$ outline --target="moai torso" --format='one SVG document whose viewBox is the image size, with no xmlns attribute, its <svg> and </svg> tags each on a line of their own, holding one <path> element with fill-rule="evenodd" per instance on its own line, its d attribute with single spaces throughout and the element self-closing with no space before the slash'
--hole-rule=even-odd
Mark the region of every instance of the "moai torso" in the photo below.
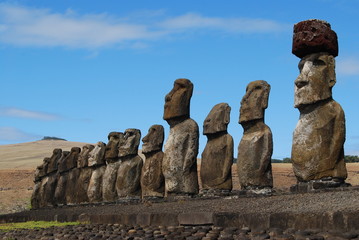
<svg viewBox="0 0 359 240">
<path fill-rule="evenodd" d="M 207 135 L 208 141 L 202 154 L 201 161 L 200 177 L 202 184 L 202 192 L 206 190 L 232 190 L 232 177 L 231 170 L 233 162 L 233 139 L 231 135 L 227 133 L 227 128 L 230 118 L 230 108 L 228 104 L 224 103 L 221 103 L 214 106 L 206 118 L 203 124 L 203 134 Z"/>
<path fill-rule="evenodd" d="M 93 168 L 93 169 L 88 189 L 87 193 L 90 202 L 101 202 L 102 200 L 102 183 L 103 175 L 105 172 L 106 168 L 104 156 L 105 156 L 105 150 L 106 146 L 107 145 L 102 142 L 98 142 L 95 147 L 90 153 L 90 156 L 88 162 L 89 162 L 89 166 Z"/>
<path fill-rule="evenodd" d="M 76 203 L 82 203 L 89 202 L 87 192 L 90 181 L 91 176 L 92 174 L 92 170 L 88 165 L 88 159 L 90 155 L 90 152 L 94 149 L 94 145 L 88 144 L 86 144 L 83 148 L 79 156 L 77 168 L 79 169 L 79 175 L 76 186 Z"/>
<path fill-rule="evenodd" d="M 268 101 L 270 89 L 270 85 L 266 82 L 262 80 L 250 82 L 247 87 L 246 93 L 242 99 L 241 103 L 239 123 L 241 124 L 244 130 L 243 136 L 238 147 L 237 168 L 240 185 L 243 190 L 247 190 L 254 191 L 254 193 L 268 193 L 266 192 L 261 192 L 261 189 L 266 189 L 269 191 L 273 187 L 273 183 L 271 163 L 271 158 L 273 150 L 272 134 L 270 129 L 264 122 L 264 112 L 268 105 Z"/>
<path fill-rule="evenodd" d="M 66 165 L 70 152 L 68 151 L 62 151 L 62 155 L 58 162 L 59 162 L 58 167 L 58 173 L 59 173 L 56 187 L 54 195 L 56 205 L 61 204 L 65 204 L 66 202 L 66 198 L 65 193 L 66 195 L 66 189 L 68 174 L 67 163 Z"/>
<path fill-rule="evenodd" d="M 163 126 L 159 125 L 154 125 L 150 127 L 147 135 L 141 140 L 143 141 L 142 148 L 142 152 L 145 156 L 145 160 L 144 164 L 142 168 L 141 179 L 141 185 L 142 197 L 164 197 L 164 179 L 162 171 L 162 164 L 164 153 L 163 154 L 162 149 L 164 138 L 164 130 Z"/>
</svg>

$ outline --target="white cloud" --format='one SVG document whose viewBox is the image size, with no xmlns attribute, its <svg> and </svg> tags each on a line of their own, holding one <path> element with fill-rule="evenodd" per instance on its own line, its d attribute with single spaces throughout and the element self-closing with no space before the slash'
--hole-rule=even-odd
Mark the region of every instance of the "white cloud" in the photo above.
<svg viewBox="0 0 359 240">
<path fill-rule="evenodd" d="M 45 113 L 43 112 L 31 111 L 17 108 L 3 107 L 1 108 L 0 109 L 0 116 L 11 117 L 25 118 L 41 120 L 49 121 L 56 120 L 60 119 L 60 117 L 54 114 Z"/>
<path fill-rule="evenodd" d="M 12 127 L 0 127 L 0 141 L 10 141 L 8 142 L 17 141 L 26 141 L 35 140 L 40 138 L 40 136 L 35 134 L 27 133 L 19 129 Z"/>
<path fill-rule="evenodd" d="M 281 30 L 287 26 L 271 20 L 259 19 L 229 18 L 208 17 L 193 13 L 188 13 L 181 16 L 171 17 L 165 17 L 163 10 L 153 11 L 152 15 L 147 11 L 123 18 L 112 16 L 105 13 L 101 14 L 90 14 L 80 15 L 70 9 L 63 13 L 55 13 L 48 9 L 40 9 L 28 8 L 23 6 L 4 4 L 0 4 L 0 42 L 13 45 L 28 46 L 57 46 L 77 48 L 96 48 L 114 45 L 119 45 L 132 46 L 132 41 L 137 46 L 147 46 L 140 41 L 157 40 L 175 33 L 196 29 L 225 31 L 231 33 L 259 33 L 276 32 Z"/>
<path fill-rule="evenodd" d="M 359 59 L 357 58 L 351 57 L 338 61 L 337 64 L 337 72 L 344 75 L 359 75 Z"/>
</svg>

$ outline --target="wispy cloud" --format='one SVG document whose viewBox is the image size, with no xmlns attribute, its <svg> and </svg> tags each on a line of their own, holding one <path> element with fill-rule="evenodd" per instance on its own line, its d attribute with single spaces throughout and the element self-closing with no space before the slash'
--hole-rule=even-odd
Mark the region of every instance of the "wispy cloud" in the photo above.
<svg viewBox="0 0 359 240">
<path fill-rule="evenodd" d="M 26 110 L 17 108 L 7 107 L 0 107 L 0 116 L 11 117 L 23 118 L 32 119 L 43 120 L 47 121 L 51 121 L 60 119 L 60 116 L 53 114 L 42 112 Z"/>
<path fill-rule="evenodd" d="M 96 48 L 105 47 L 113 45 L 126 46 L 132 46 L 128 43 L 134 43 L 134 47 L 139 45 L 146 46 L 143 41 L 158 40 L 164 37 L 180 32 L 199 30 L 214 30 L 237 34 L 277 32 L 287 28 L 288 26 L 275 21 L 263 19 L 227 18 L 209 17 L 194 13 L 187 13 L 180 16 L 171 17 L 165 16 L 165 11 L 152 11 L 156 14 L 150 14 L 148 11 L 141 14 L 133 14 L 126 17 L 112 16 L 105 13 L 99 14 L 88 14 L 80 15 L 70 9 L 63 13 L 52 12 L 50 9 L 37 9 L 2 3 L 0 6 L 0 42 L 7 44 L 25 46 L 58 46 L 76 48 Z"/>
<path fill-rule="evenodd" d="M 359 75 L 359 58 L 351 57 L 344 59 L 337 62 L 337 72 L 344 75 Z"/>
<path fill-rule="evenodd" d="M 34 134 L 28 133 L 16 128 L 12 127 L 0 127 L 0 141 L 8 142 L 19 141 L 23 141 L 38 140 L 41 136 Z"/>
</svg>

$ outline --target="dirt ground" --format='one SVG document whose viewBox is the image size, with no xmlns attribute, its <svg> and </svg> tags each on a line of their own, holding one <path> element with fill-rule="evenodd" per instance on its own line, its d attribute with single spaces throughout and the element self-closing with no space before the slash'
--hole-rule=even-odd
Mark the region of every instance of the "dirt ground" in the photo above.
<svg viewBox="0 0 359 240">
<path fill-rule="evenodd" d="M 33 179 L 34 169 L 0 169 L 0 214 L 15 212 L 30 208 L 30 201 L 33 185 Z M 283 191 L 288 191 L 290 186 L 296 183 L 296 180 L 293 173 L 291 164 L 286 164 L 276 163 L 272 164 L 273 170 L 274 188 Z M 347 182 L 352 184 L 354 186 L 359 185 L 359 163 L 347 163 L 348 176 Z M 239 189 L 238 179 L 235 165 L 233 165 L 232 174 L 234 189 Z"/>
</svg>

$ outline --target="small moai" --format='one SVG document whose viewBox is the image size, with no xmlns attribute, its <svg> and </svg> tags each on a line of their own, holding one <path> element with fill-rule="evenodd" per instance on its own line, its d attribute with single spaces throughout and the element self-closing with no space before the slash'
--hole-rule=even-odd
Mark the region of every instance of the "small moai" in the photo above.
<svg viewBox="0 0 359 240">
<path fill-rule="evenodd" d="M 141 194 L 140 180 L 141 176 L 141 172 L 143 164 L 143 160 L 138 154 L 138 149 L 141 137 L 141 133 L 139 129 L 127 129 L 124 133 L 124 137 L 123 141 L 120 141 L 118 147 L 118 156 L 121 162 L 118 168 L 117 174 L 116 185 L 116 191 L 119 199 L 124 198 L 140 198 Z"/>
<path fill-rule="evenodd" d="M 124 134 L 121 132 L 110 132 L 108 136 L 108 144 L 106 145 L 105 152 L 106 169 L 102 181 L 102 194 L 103 194 L 102 198 L 104 202 L 113 202 L 117 200 L 116 184 L 117 174 L 118 169 L 121 162 L 120 161 L 118 155 L 118 148 L 119 142 L 124 141 Z"/>
<path fill-rule="evenodd" d="M 34 176 L 34 183 L 35 183 L 33 192 L 31 198 L 31 205 L 32 209 L 36 209 L 40 207 L 41 203 L 42 195 L 43 192 L 41 187 L 43 182 L 44 177 L 47 175 L 47 168 L 50 158 L 46 157 L 43 159 L 43 163 L 37 167 Z"/>
<path fill-rule="evenodd" d="M 68 170 L 67 165 L 67 160 L 70 153 L 69 151 L 62 151 L 62 155 L 58 162 L 58 176 L 57 183 L 54 195 L 54 197 L 56 205 L 65 205 L 66 203 L 66 188 L 68 173 L 67 175 Z"/>
<path fill-rule="evenodd" d="M 293 134 L 293 138 L 291 158 L 293 165 L 293 170 L 299 184 L 293 186 L 292 191 L 303 191 L 312 190 L 316 188 L 346 186 L 345 181 L 347 174 L 346 166 L 344 160 L 345 124 L 345 119 L 344 112 L 340 105 L 332 97 L 332 87 L 336 84 L 335 63 L 335 58 L 338 54 L 338 44 L 337 35 L 331 28 L 330 24 L 321 20 L 313 19 L 300 22 L 294 25 L 294 33 L 293 38 L 292 53 L 301 59 L 298 66 L 300 73 L 295 81 L 294 100 L 294 107 L 298 109 L 300 113 L 300 117 Z"/>
<path fill-rule="evenodd" d="M 162 165 L 162 169 L 165 180 L 165 196 L 190 196 L 198 193 L 199 188 L 198 184 L 197 165 L 197 159 L 199 143 L 199 131 L 197 123 L 190 118 L 190 102 L 193 91 L 193 85 L 191 81 L 187 79 L 177 79 L 174 83 L 173 89 L 166 95 L 165 100 L 163 120 L 164 118 L 170 126 L 170 132 L 167 140 L 165 146 L 164 156 Z"/>
<path fill-rule="evenodd" d="M 220 103 L 214 106 L 204 121 L 203 126 L 203 134 L 207 136 L 208 140 L 204 150 L 202 154 L 201 161 L 200 177 L 202 185 L 201 194 L 206 195 L 227 195 L 232 189 L 232 175 L 231 171 L 233 162 L 233 154 L 234 145 L 232 136 L 227 131 L 227 127 L 230 121 L 230 115 L 231 107 L 226 103 Z"/>
<path fill-rule="evenodd" d="M 162 125 L 152 125 L 149 129 L 147 134 L 142 140 L 142 152 L 145 156 L 145 160 L 144 164 L 142 168 L 141 179 L 141 184 L 142 198 L 160 198 L 164 197 L 164 193 L 165 185 L 164 179 L 162 171 L 162 163 L 164 154 L 162 150 L 164 139 L 164 129 Z"/>
<path fill-rule="evenodd" d="M 244 130 L 243 135 L 238 148 L 237 167 L 239 182 L 241 186 L 241 189 L 254 194 L 268 194 L 272 192 L 273 182 L 271 160 L 273 149 L 273 143 L 271 130 L 264 122 L 265 109 L 267 109 L 270 90 L 270 86 L 266 81 L 258 80 L 249 83 L 246 89 L 246 93 L 243 97 L 241 102 L 239 122 L 242 126 Z"/>
<path fill-rule="evenodd" d="M 62 149 L 56 148 L 55 148 L 51 157 L 50 158 L 49 163 L 47 169 L 47 178 L 43 184 L 44 190 L 43 194 L 42 199 L 43 202 L 42 207 L 48 207 L 53 206 L 56 204 L 54 196 L 57 184 L 58 176 L 58 163 L 62 155 Z"/>
<path fill-rule="evenodd" d="M 76 199 L 76 203 L 84 203 L 89 202 L 87 192 L 90 181 L 91 176 L 92 174 L 92 170 L 88 165 L 88 161 L 90 154 L 90 152 L 94 149 L 94 145 L 90 144 L 87 144 L 82 147 L 82 150 L 79 156 L 78 155 L 77 167 L 79 170 L 79 176 L 76 185 L 76 193 L 75 191 Z"/>
<path fill-rule="evenodd" d="M 90 202 L 101 202 L 102 200 L 102 181 L 106 168 L 105 160 L 105 156 L 106 144 L 100 141 L 98 141 L 93 150 L 90 153 L 89 159 L 88 162 L 88 166 L 92 168 L 92 174 L 90 180 L 89 186 L 87 192 L 88 197 Z"/>
<path fill-rule="evenodd" d="M 77 199 L 76 201 L 77 195 L 77 185 L 80 173 L 80 169 L 78 168 L 77 167 L 78 159 L 80 155 L 81 151 L 81 147 L 72 147 L 69 155 L 67 158 L 66 163 L 67 173 L 66 171 L 64 175 L 66 175 L 66 190 L 65 192 L 66 204 L 73 204 L 77 203 Z"/>
</svg>

